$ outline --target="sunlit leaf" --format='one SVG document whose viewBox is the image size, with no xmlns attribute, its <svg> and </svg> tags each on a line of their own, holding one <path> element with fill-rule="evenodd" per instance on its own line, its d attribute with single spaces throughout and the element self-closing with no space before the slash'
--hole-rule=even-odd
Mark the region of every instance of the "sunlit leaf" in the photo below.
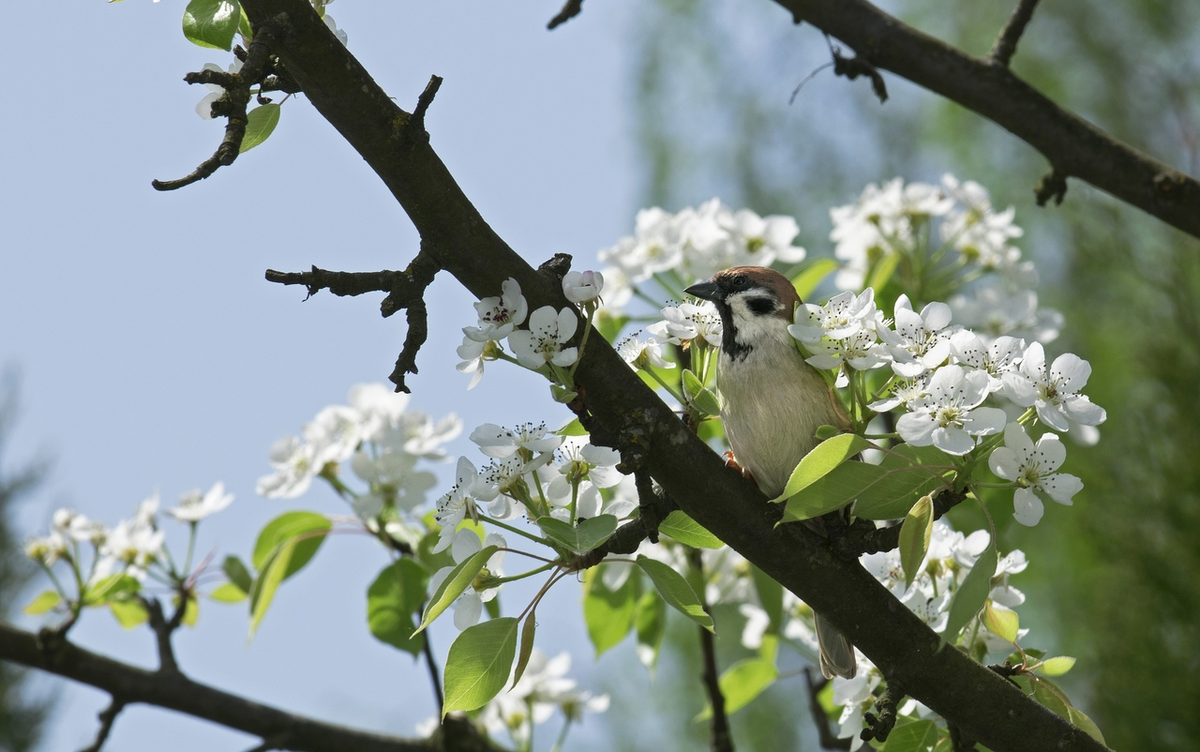
<svg viewBox="0 0 1200 752">
<path fill-rule="evenodd" d="M 367 593 L 367 621 L 370 632 L 376 639 L 417 657 L 425 644 L 423 635 L 415 635 L 416 619 L 420 612 L 426 593 L 428 574 L 422 567 L 410 558 L 401 558 L 383 569 L 369 587 Z"/>
<path fill-rule="evenodd" d="M 930 720 L 920 720 L 909 722 L 901 720 L 890 733 L 883 748 L 884 752 L 930 752 L 938 742 L 939 733 L 936 724 Z"/>
<path fill-rule="evenodd" d="M 134 598 L 126 598 L 122 599 L 115 599 L 109 602 L 109 608 L 120 625 L 126 629 L 131 629 L 147 621 L 149 617 L 148 613 L 142 602 Z"/>
<path fill-rule="evenodd" d="M 182 25 L 184 36 L 193 43 L 201 47 L 225 50 L 230 50 L 242 16 L 239 0 L 190 0 L 183 15 Z"/>
<path fill-rule="evenodd" d="M 1015 611 L 996 606 L 990 600 L 985 603 L 983 621 L 986 628 L 994 634 L 1007 641 L 1015 643 L 1019 630 L 1019 617 Z"/>
<path fill-rule="evenodd" d="M 512 686 L 519 682 L 526 668 L 532 654 L 536 629 L 536 611 L 532 610 L 527 616 L 521 631 L 519 649 L 516 666 L 513 673 Z"/>
<path fill-rule="evenodd" d="M 671 512 L 659 526 L 658 532 L 690 547 L 716 549 L 722 548 L 725 544 L 719 539 L 682 511 L 676 510 Z"/>
<path fill-rule="evenodd" d="M 586 629 L 595 649 L 597 657 L 621 642 L 633 627 L 638 597 L 638 578 L 631 572 L 619 588 L 612 590 L 605 585 L 601 573 L 606 567 L 629 566 L 624 564 L 604 564 L 589 570 L 585 575 L 584 599 L 583 606 Z"/>
<path fill-rule="evenodd" d="M 494 545 L 485 547 L 457 565 L 439 586 L 435 593 L 431 596 L 419 626 L 413 634 L 413 638 L 442 613 L 470 586 L 492 556 L 499 548 Z"/>
<path fill-rule="evenodd" d="M 500 692 L 508 680 L 516 652 L 518 625 L 517 618 L 503 617 L 472 626 L 461 633 L 451 646 L 446 660 L 444 674 L 444 701 L 442 716 L 454 711 L 471 711 L 483 706 Z"/>
<path fill-rule="evenodd" d="M 1070 671 L 1076 663 L 1076 658 L 1068 656 L 1058 656 L 1044 660 L 1039 668 L 1040 672 L 1047 676 L 1060 676 Z"/>
<path fill-rule="evenodd" d="M 277 125 L 280 117 L 281 109 L 278 104 L 268 103 L 259 106 L 248 112 L 246 130 L 238 153 L 244 153 L 265 141 L 271 134 Z"/>
<path fill-rule="evenodd" d="M 933 524 L 932 498 L 928 495 L 922 497 L 906 515 L 901 527 L 899 541 L 899 550 L 907 588 L 911 585 L 916 576 L 929 548 Z"/>
<path fill-rule="evenodd" d="M 659 593 L 667 603 L 704 628 L 713 631 L 713 621 L 704 609 L 694 590 L 681 575 L 668 565 L 639 554 L 636 560 L 637 565 L 649 576 Z"/>
<path fill-rule="evenodd" d="M 216 588 L 207 595 L 211 600 L 222 603 L 237 603 L 246 600 L 249 593 L 231 582 L 227 582 Z"/>
<path fill-rule="evenodd" d="M 754 700 L 777 680 L 779 675 L 778 670 L 774 662 L 755 657 L 735 662 L 719 678 L 719 687 L 724 698 L 726 713 L 733 714 Z M 710 703 L 702 713 L 697 716 L 697 720 L 706 720 L 712 716 L 712 708 Z"/>
<path fill-rule="evenodd" d="M 62 600 L 58 592 L 53 590 L 46 590 L 39 595 L 22 610 L 26 615 L 40 615 L 48 612 L 57 606 Z"/>
<path fill-rule="evenodd" d="M 648 668 L 652 668 L 656 665 L 663 638 L 666 631 L 666 606 L 662 598 L 654 591 L 644 592 L 637 602 L 634 622 L 637 644 L 637 653 L 640 661 Z"/>
<path fill-rule="evenodd" d="M 843 463 L 871 446 L 870 442 L 855 434 L 843 433 L 823 441 L 805 456 L 793 471 L 782 493 L 771 501 L 778 502 L 788 499 L 827 475 Z"/>
<path fill-rule="evenodd" d="M 795 289 L 801 298 L 806 300 L 816 289 L 822 280 L 841 265 L 835 259 L 827 257 L 819 257 L 806 264 L 804 269 L 791 280 Z"/>
<path fill-rule="evenodd" d="M 548 537 L 563 547 L 575 553 L 580 554 L 593 550 L 602 544 L 615 532 L 618 521 L 614 515 L 602 515 L 582 521 L 576 525 L 548 516 L 538 518 L 537 524 Z"/>
</svg>

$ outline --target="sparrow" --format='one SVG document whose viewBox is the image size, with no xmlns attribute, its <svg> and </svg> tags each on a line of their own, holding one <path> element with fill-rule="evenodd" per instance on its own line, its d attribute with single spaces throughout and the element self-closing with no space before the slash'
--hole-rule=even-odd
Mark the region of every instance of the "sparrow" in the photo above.
<svg viewBox="0 0 1200 752">
<path fill-rule="evenodd" d="M 822 425 L 844 426 L 848 424 L 838 399 L 823 376 L 805 361 L 787 329 L 801 300 L 790 281 L 781 274 L 765 267 L 741 266 L 720 271 L 709 280 L 687 287 L 685 293 L 714 303 L 724 326 L 717 368 L 717 379 L 724 430 L 736 461 L 768 497 L 781 495 L 795 467 L 819 442 L 815 434 Z M 826 678 L 856 676 L 855 650 L 849 641 L 819 614 L 813 614 L 818 641 L 820 669 Z M 822 520 L 814 520 L 810 526 L 824 533 Z M 848 517 L 848 508 L 840 514 Z"/>
</svg>

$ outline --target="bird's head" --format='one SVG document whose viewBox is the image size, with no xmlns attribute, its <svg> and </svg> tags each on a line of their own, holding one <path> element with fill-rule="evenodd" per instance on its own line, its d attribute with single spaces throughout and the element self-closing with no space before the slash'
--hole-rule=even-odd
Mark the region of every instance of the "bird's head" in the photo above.
<svg viewBox="0 0 1200 752">
<path fill-rule="evenodd" d="M 792 323 L 794 310 L 801 301 L 790 281 L 780 273 L 764 267 L 740 266 L 720 271 L 709 280 L 688 287 L 684 292 L 714 303 L 722 319 L 723 331 L 722 351 L 734 360 L 746 357 L 753 349 L 777 342 L 788 343 L 787 326 Z"/>
</svg>

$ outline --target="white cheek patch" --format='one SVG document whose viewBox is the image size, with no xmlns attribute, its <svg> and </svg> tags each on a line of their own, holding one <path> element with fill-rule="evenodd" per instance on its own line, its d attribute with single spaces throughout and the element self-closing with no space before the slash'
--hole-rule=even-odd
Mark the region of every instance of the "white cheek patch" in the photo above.
<svg viewBox="0 0 1200 752">
<path fill-rule="evenodd" d="M 733 320 L 736 340 L 739 344 L 748 345 L 758 344 L 774 338 L 781 324 L 786 328 L 786 324 L 777 315 L 778 304 L 773 295 L 762 293 L 758 294 L 748 293 L 732 297 L 728 300 Z M 759 312 L 766 307 L 764 302 L 770 304 L 769 312 Z"/>
</svg>

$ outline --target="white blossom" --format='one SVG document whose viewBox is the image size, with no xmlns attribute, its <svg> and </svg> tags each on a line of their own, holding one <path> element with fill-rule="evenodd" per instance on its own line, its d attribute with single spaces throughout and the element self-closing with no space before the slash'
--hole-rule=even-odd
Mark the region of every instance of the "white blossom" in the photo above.
<svg viewBox="0 0 1200 752">
<path fill-rule="evenodd" d="M 1043 515 L 1042 493 L 1060 504 L 1071 505 L 1075 494 L 1083 489 L 1082 481 L 1074 475 L 1055 472 L 1065 460 L 1066 449 L 1056 434 L 1048 432 L 1042 435 L 1035 444 L 1020 424 L 1010 422 L 1004 431 L 1005 445 L 994 449 L 989 458 L 989 466 L 996 475 L 1017 485 L 1014 495 L 1014 516 L 1022 525 L 1035 526 Z"/>
<path fill-rule="evenodd" d="M 178 506 L 165 510 L 165 513 L 180 521 L 189 522 L 197 522 L 228 507 L 234 498 L 233 494 L 226 494 L 223 482 L 217 482 L 208 491 L 203 493 L 198 488 L 181 495 Z"/>
<path fill-rule="evenodd" d="M 964 455 L 976 446 L 976 437 L 997 433 L 1003 430 L 1007 417 L 1002 409 L 980 406 L 988 394 L 988 374 L 983 371 L 966 369 L 957 365 L 947 365 L 937 370 L 928 383 L 925 395 L 910 402 L 906 413 L 897 420 L 897 430 L 903 439 L 914 446 L 934 446 L 950 454 Z"/>
<path fill-rule="evenodd" d="M 599 297 L 604 285 L 604 278 L 601 272 L 593 271 L 578 272 L 572 271 L 564 275 L 562 282 L 563 291 L 568 300 L 577 305 L 589 303 Z"/>
<path fill-rule="evenodd" d="M 1044 351 L 1041 343 L 1033 342 L 1027 349 L 1018 369 L 1004 374 L 1003 383 L 1006 396 L 1021 407 L 1035 407 L 1039 420 L 1054 430 L 1065 432 L 1078 425 L 1095 426 L 1106 420 L 1106 411 L 1079 392 L 1086 384 L 1091 372 L 1090 363 L 1073 354 L 1066 353 L 1057 357 L 1047 370 Z"/>
<path fill-rule="evenodd" d="M 556 312 L 552 306 L 542 306 L 530 315 L 528 329 L 514 331 L 508 338 L 513 353 L 522 366 L 535 370 L 549 363 L 559 367 L 568 367 L 576 361 L 578 354 L 576 347 L 564 347 L 576 333 L 579 320 L 573 309 L 565 308 Z"/>
</svg>

